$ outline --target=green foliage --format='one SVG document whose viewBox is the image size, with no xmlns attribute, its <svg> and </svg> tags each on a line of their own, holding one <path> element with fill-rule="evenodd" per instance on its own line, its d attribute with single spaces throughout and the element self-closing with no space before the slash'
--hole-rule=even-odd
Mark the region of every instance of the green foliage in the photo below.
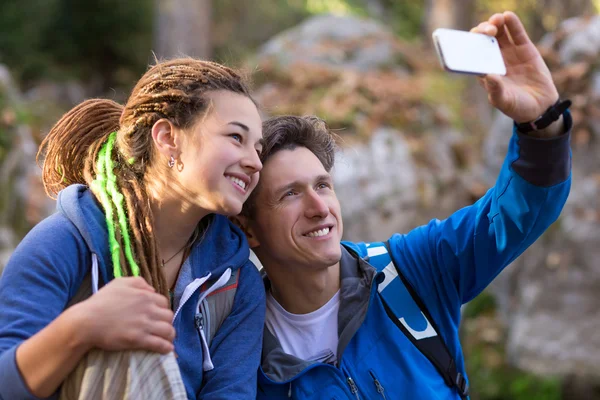
<svg viewBox="0 0 600 400">
<path fill-rule="evenodd" d="M 382 0 L 382 3 L 386 6 L 386 10 L 388 15 L 387 20 L 385 20 L 400 37 L 407 39 L 413 39 L 421 35 L 424 17 L 425 7 L 424 0 L 402 1 L 386 0 Z"/>
<path fill-rule="evenodd" d="M 493 314 L 496 309 L 496 300 L 491 294 L 487 292 L 483 292 L 475 298 L 469 302 L 465 309 L 463 313 L 463 318 L 467 319 L 476 317 L 484 315 Z"/>
<path fill-rule="evenodd" d="M 419 36 L 422 31 L 425 9 L 425 0 L 400 1 L 392 0 L 379 0 L 375 2 L 383 8 L 384 15 L 380 16 L 382 22 L 389 26 L 399 37 L 406 39 L 413 39 Z M 348 4 L 348 8 L 353 14 L 364 15 L 369 15 L 372 17 L 378 17 L 369 12 L 368 0 L 348 0 L 343 3 Z M 336 3 L 341 3 L 337 0 Z"/>
<path fill-rule="evenodd" d="M 212 36 L 215 58 L 218 61 L 228 64 L 238 64 L 240 60 L 253 53 L 256 48 L 278 33 L 296 25 L 311 14 L 307 8 L 307 0 L 291 0 L 287 1 L 275 0 L 247 1 L 231 0 L 213 1 L 213 16 L 214 20 Z"/>
<path fill-rule="evenodd" d="M 98 72 L 105 82 L 116 82 L 120 68 L 129 68 L 142 72 L 148 61 L 152 44 L 152 2 L 145 0 L 85 0 L 60 0 L 57 4 L 54 17 L 49 25 L 49 30 L 52 34 L 52 42 L 45 42 L 44 50 L 52 53 L 56 63 L 65 69 L 70 65 L 77 65 L 78 72 L 84 77 L 88 79 Z"/>
<path fill-rule="evenodd" d="M 145 0 L 85 0 L 4 0 L 2 12 L 0 16 L 0 62 L 8 64 L 19 83 L 34 81 L 42 77 L 48 77 L 56 79 L 74 76 L 83 79 L 98 79 L 103 88 L 126 81 L 130 85 L 130 75 L 138 76 L 144 69 L 149 59 L 152 40 L 152 2 Z"/>
<path fill-rule="evenodd" d="M 3 0 L 2 5 L 2 11 L 0 15 L 0 62 L 7 64 L 18 77 L 26 79 L 36 76 L 45 71 L 51 55 L 41 51 L 50 20 L 48 11 L 55 8 L 57 0 Z"/>
<path fill-rule="evenodd" d="M 468 303 L 463 313 L 463 329 L 462 339 L 465 355 L 465 362 L 471 388 L 471 400 L 562 400 L 561 388 L 562 383 L 559 379 L 538 377 L 508 365 L 506 361 L 505 348 L 506 330 L 500 325 L 495 316 L 496 302 L 491 294 L 484 292 Z"/>
</svg>

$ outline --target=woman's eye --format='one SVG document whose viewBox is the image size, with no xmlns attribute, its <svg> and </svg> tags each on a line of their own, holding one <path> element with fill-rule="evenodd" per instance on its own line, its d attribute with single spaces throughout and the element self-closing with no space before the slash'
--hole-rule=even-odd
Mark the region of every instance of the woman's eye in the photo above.
<svg viewBox="0 0 600 400">
<path fill-rule="evenodd" d="M 242 136 L 238 134 L 231 134 L 230 137 L 231 137 L 235 140 L 241 143 L 242 141 Z"/>
</svg>

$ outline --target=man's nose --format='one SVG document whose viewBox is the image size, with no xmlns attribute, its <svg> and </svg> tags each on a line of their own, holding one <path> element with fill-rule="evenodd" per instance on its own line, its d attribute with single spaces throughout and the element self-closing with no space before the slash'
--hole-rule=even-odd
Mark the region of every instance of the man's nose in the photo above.
<svg viewBox="0 0 600 400">
<path fill-rule="evenodd" d="M 310 190 L 307 194 L 306 199 L 307 203 L 306 210 L 305 214 L 307 218 L 326 218 L 329 214 L 329 209 L 328 205 L 324 199 L 316 192 L 314 190 Z"/>
</svg>

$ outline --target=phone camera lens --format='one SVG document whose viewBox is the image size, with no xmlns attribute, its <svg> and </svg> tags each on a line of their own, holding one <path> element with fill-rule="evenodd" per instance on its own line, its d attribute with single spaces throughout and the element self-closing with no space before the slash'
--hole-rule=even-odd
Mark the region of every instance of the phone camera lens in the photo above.
<svg viewBox="0 0 600 400">
<path fill-rule="evenodd" d="M 494 37 L 493 39 L 492 37 L 491 42 L 494 43 L 495 41 Z"/>
</svg>

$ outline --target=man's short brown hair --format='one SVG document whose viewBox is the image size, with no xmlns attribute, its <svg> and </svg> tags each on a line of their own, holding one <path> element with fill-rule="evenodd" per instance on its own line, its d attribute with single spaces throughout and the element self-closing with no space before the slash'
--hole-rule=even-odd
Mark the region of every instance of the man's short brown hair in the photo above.
<svg viewBox="0 0 600 400">
<path fill-rule="evenodd" d="M 282 150 L 293 150 L 299 147 L 304 147 L 311 151 L 320 161 L 327 172 L 330 172 L 335 162 L 335 153 L 337 149 L 336 142 L 337 135 L 331 132 L 323 120 L 315 116 L 295 116 L 288 115 L 273 117 L 263 122 L 263 135 L 264 143 L 260 158 L 263 164 L 266 164 L 273 155 Z M 260 179 L 258 185 L 245 203 L 241 214 L 250 217 L 254 209 L 254 200 L 260 188 Z"/>
</svg>

